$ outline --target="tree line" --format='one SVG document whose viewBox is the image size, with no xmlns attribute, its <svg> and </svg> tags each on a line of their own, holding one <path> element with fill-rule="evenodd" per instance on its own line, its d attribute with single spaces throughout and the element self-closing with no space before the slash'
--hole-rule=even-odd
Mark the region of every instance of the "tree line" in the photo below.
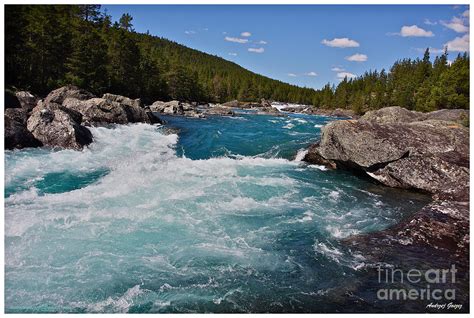
<svg viewBox="0 0 474 318">
<path fill-rule="evenodd" d="M 141 98 L 148 103 L 158 100 L 176 99 L 186 101 L 223 102 L 231 100 L 256 101 L 262 98 L 279 101 L 312 105 L 323 108 L 351 108 L 357 112 L 394 105 L 422 111 L 428 111 L 443 108 L 469 108 L 469 58 L 468 54 L 458 55 L 452 63 L 448 63 L 447 51 L 431 63 L 428 48 L 423 59 L 404 59 L 396 62 L 389 71 L 370 71 L 357 78 L 345 78 L 337 85 L 328 84 L 319 90 L 292 85 L 251 72 L 230 61 L 186 47 L 175 42 L 146 33 L 135 32 L 133 28 L 133 17 L 125 13 L 114 23 L 109 15 L 101 11 L 99 5 L 5 5 L 5 80 L 7 86 L 30 90 L 39 94 L 45 94 L 61 85 L 73 84 L 98 94 L 106 92 Z"/>
</svg>

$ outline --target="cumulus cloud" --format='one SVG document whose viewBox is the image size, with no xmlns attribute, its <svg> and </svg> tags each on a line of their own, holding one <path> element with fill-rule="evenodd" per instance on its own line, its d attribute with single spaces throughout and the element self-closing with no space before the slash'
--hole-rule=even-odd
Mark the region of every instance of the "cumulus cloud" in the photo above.
<svg viewBox="0 0 474 318">
<path fill-rule="evenodd" d="M 250 32 L 246 31 L 247 32 L 242 32 L 241 35 L 243 37 L 250 37 L 252 34 Z"/>
<path fill-rule="evenodd" d="M 196 31 L 192 30 L 186 30 L 184 33 L 188 35 L 196 34 Z"/>
<path fill-rule="evenodd" d="M 235 53 L 231 52 L 232 53 L 228 53 L 228 55 L 232 56 L 236 56 L 239 54 Z"/>
<path fill-rule="evenodd" d="M 258 44 L 265 45 L 269 42 L 262 40 L 258 42 L 256 43 Z"/>
<path fill-rule="evenodd" d="M 458 52 L 469 52 L 469 34 L 465 34 L 464 36 L 460 37 L 456 37 L 456 38 L 452 40 L 447 42 L 444 46 L 447 47 L 448 52 L 449 51 Z"/>
<path fill-rule="evenodd" d="M 226 36 L 225 39 L 227 41 L 231 42 L 245 44 L 243 43 L 248 43 L 248 39 L 239 38 Z"/>
<path fill-rule="evenodd" d="M 346 60 L 350 61 L 359 62 L 363 62 L 367 61 L 368 58 L 367 55 L 363 54 L 360 54 L 358 53 L 353 55 L 345 57 Z"/>
<path fill-rule="evenodd" d="M 353 47 L 359 47 L 360 45 L 359 43 L 354 40 L 347 38 L 335 38 L 332 40 L 328 40 L 324 39 L 321 43 L 327 46 L 332 47 L 344 48 Z"/>
<path fill-rule="evenodd" d="M 335 72 L 341 72 L 345 71 L 345 69 L 341 67 L 337 66 L 334 67 L 330 69 Z"/>
<path fill-rule="evenodd" d="M 355 74 L 348 72 L 340 72 L 338 73 L 337 74 L 337 78 L 341 80 L 342 80 L 347 77 L 348 78 L 355 78 L 356 76 Z"/>
<path fill-rule="evenodd" d="M 298 76 L 294 73 L 288 73 L 287 75 L 290 77 L 296 77 Z"/>
<path fill-rule="evenodd" d="M 471 11 L 467 10 L 463 12 L 462 15 L 464 17 L 469 18 L 470 14 L 470 12 Z"/>
<path fill-rule="evenodd" d="M 428 31 L 421 28 L 416 25 L 411 25 L 413 26 L 403 26 L 399 34 L 403 37 L 433 37 L 434 35 L 433 31 Z"/>
<path fill-rule="evenodd" d="M 424 18 L 424 24 L 429 25 L 437 25 L 437 22 L 436 21 L 432 21 L 426 18 L 425 20 Z"/>
<path fill-rule="evenodd" d="M 257 53 L 262 53 L 264 52 L 264 48 L 262 47 L 258 48 L 248 48 L 249 53 L 250 52 Z"/>
<path fill-rule="evenodd" d="M 441 22 L 442 25 L 458 33 L 465 33 L 469 31 L 469 27 L 464 24 L 464 20 L 460 18 L 454 17 L 453 17 L 451 21 L 448 22 L 442 21 Z"/>
<path fill-rule="evenodd" d="M 312 71 L 311 72 L 305 73 L 305 75 L 310 76 L 312 76 L 313 77 L 318 75 L 316 72 Z"/>
</svg>

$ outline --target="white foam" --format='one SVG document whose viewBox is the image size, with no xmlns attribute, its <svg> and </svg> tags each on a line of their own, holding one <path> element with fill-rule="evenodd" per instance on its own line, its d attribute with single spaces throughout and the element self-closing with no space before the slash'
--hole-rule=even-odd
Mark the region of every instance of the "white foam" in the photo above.
<svg viewBox="0 0 474 318">
<path fill-rule="evenodd" d="M 305 157 L 308 154 L 309 150 L 307 149 L 302 149 L 298 150 L 297 154 L 294 160 L 294 161 L 301 162 Z"/>
</svg>

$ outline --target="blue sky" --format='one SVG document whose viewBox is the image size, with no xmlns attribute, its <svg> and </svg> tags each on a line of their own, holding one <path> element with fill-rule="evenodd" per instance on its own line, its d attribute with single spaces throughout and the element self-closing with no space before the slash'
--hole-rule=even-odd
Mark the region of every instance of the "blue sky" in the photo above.
<svg viewBox="0 0 474 318">
<path fill-rule="evenodd" d="M 393 6 L 305 5 L 220 5 L 107 5 L 102 7 L 116 20 L 120 18 L 121 14 L 127 12 L 134 16 L 133 24 L 136 31 L 146 32 L 172 40 L 192 48 L 225 58 L 257 73 L 297 85 L 318 88 L 329 82 L 337 84 L 342 76 L 362 75 L 366 70 L 388 68 L 398 59 L 409 57 L 414 58 L 423 56 L 424 47 L 434 48 L 432 58 L 447 44 L 450 60 L 460 52 L 469 50 L 469 7 L 465 5 L 397 5 Z"/>
</svg>

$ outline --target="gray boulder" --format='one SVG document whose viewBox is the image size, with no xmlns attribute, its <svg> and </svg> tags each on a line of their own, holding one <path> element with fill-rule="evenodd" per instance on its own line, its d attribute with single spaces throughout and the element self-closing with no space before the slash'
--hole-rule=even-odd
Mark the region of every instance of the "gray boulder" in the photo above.
<svg viewBox="0 0 474 318">
<path fill-rule="evenodd" d="M 79 100 L 86 100 L 96 97 L 91 93 L 72 85 L 68 85 L 57 89 L 48 94 L 48 95 L 44 100 L 44 105 L 48 106 L 51 103 L 62 104 L 65 99 L 69 97 L 71 98 L 75 98 Z"/>
<path fill-rule="evenodd" d="M 15 93 L 15 94 L 18 99 L 21 106 L 21 108 L 25 109 L 28 113 L 29 112 L 36 106 L 40 99 L 38 97 L 27 91 L 19 91 Z"/>
<path fill-rule="evenodd" d="M 4 138 L 5 142 L 5 149 L 12 149 L 17 148 L 19 149 L 29 147 L 37 147 L 41 146 L 41 142 L 34 137 L 32 133 L 28 130 L 26 126 L 27 120 L 27 110 L 20 108 L 9 108 L 5 110 L 4 118 L 5 130 L 5 134 Z"/>
<path fill-rule="evenodd" d="M 469 133 L 468 129 L 456 123 L 436 120 L 415 121 L 404 123 L 391 119 L 389 124 L 379 124 L 380 116 L 372 121 L 366 119 L 338 121 L 333 122 L 322 128 L 322 135 L 319 145 L 311 147 L 305 160 L 312 163 L 323 164 L 333 167 L 353 169 L 365 172 L 370 177 L 388 186 L 419 190 L 442 196 L 455 197 L 464 196 L 468 188 L 469 168 Z"/>
<path fill-rule="evenodd" d="M 143 106 L 140 99 L 131 99 L 127 97 L 124 96 L 107 93 L 105 94 L 104 94 L 102 98 L 111 101 L 117 102 L 123 105 L 129 106 L 135 108 L 142 108 Z"/>
<path fill-rule="evenodd" d="M 78 123 L 66 112 L 60 109 L 56 109 L 52 110 L 44 107 L 36 107 L 33 111 L 27 122 L 27 127 L 34 137 L 40 141 L 44 146 L 66 148 L 79 150 L 92 142 L 92 134 L 86 127 L 82 126 Z"/>
</svg>

